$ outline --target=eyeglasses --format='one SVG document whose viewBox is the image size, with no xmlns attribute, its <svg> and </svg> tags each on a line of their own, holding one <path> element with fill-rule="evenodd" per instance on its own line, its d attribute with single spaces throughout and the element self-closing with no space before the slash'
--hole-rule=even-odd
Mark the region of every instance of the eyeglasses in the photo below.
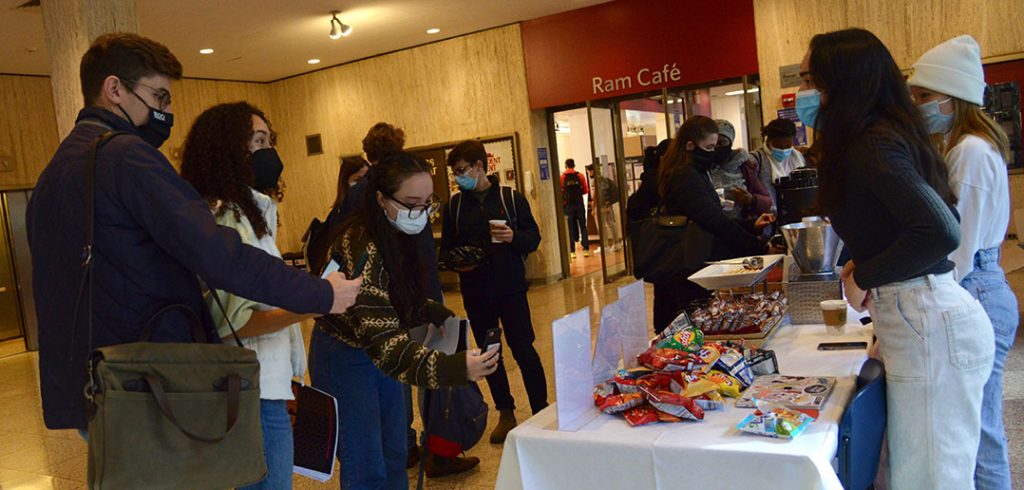
<svg viewBox="0 0 1024 490">
<path fill-rule="evenodd" d="M 474 167 L 470 164 L 463 167 L 459 168 L 452 167 L 452 171 L 453 175 L 458 176 L 464 175 L 470 170 Z"/>
<path fill-rule="evenodd" d="M 425 213 L 429 216 L 437 212 L 441 205 L 440 197 L 435 194 L 433 194 L 428 198 L 427 203 L 420 205 L 412 205 L 404 203 L 393 197 L 389 199 L 404 207 L 410 219 L 417 219 Z M 396 207 L 396 210 L 400 213 L 404 211 Z"/>
<path fill-rule="evenodd" d="M 158 108 L 162 111 L 169 107 L 172 101 L 171 94 L 166 90 L 150 86 L 140 82 L 137 81 L 133 82 L 124 82 L 130 88 L 134 88 L 134 86 L 138 85 L 150 90 L 153 96 L 156 100 L 158 104 Z"/>
</svg>

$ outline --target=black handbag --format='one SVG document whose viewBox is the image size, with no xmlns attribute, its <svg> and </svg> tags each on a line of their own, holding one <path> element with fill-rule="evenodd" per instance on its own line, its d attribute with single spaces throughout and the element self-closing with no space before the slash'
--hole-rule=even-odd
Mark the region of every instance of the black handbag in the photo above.
<svg viewBox="0 0 1024 490">
<path fill-rule="evenodd" d="M 633 224 L 630 231 L 633 248 L 634 276 L 650 283 L 677 278 L 683 274 L 700 270 L 711 255 L 714 236 L 707 232 L 698 224 L 685 216 L 662 214 L 660 206 L 651 211 L 650 216 Z"/>
</svg>

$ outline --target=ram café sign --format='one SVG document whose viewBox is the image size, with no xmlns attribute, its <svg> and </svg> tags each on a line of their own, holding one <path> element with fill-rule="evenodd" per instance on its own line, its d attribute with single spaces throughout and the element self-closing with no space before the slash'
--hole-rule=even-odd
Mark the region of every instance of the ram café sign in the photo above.
<svg viewBox="0 0 1024 490">
<path fill-rule="evenodd" d="M 626 76 L 615 78 L 604 78 L 596 76 L 592 78 L 593 95 L 611 93 L 627 90 L 631 90 L 635 87 L 651 87 L 681 80 L 681 72 L 676 63 L 670 65 L 666 63 L 660 69 L 642 68 L 633 76 Z"/>
</svg>

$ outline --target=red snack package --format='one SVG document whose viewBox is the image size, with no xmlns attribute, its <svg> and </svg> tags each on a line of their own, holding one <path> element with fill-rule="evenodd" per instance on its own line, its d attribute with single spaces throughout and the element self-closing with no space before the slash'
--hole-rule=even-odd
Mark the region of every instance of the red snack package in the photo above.
<svg viewBox="0 0 1024 490">
<path fill-rule="evenodd" d="M 642 377 L 636 381 L 636 385 L 643 391 L 669 390 L 672 379 L 670 373 L 654 373 Z"/>
<path fill-rule="evenodd" d="M 599 407 L 601 411 L 608 414 L 612 414 L 624 411 L 645 403 L 642 395 L 638 393 L 631 394 L 626 394 L 614 395 L 606 397 L 603 402 Z"/>
<path fill-rule="evenodd" d="M 650 405 L 645 404 L 640 406 L 628 409 L 624 414 L 627 421 L 631 426 L 638 426 L 658 422 L 660 418 L 657 411 Z"/>
<path fill-rule="evenodd" d="M 637 385 L 637 380 L 653 372 L 649 369 L 645 368 L 636 368 L 628 370 L 619 370 L 614 376 L 612 380 L 621 393 L 639 393 L 639 388 Z"/>
<path fill-rule="evenodd" d="M 655 409 L 657 413 L 659 418 L 659 422 L 667 423 L 671 423 L 682 422 L 683 419 L 659 410 Z"/>
<path fill-rule="evenodd" d="M 648 400 L 651 405 L 659 410 L 684 419 L 701 420 L 704 418 L 704 411 L 693 399 L 674 393 L 667 391 L 660 391 L 648 396 Z"/>
<path fill-rule="evenodd" d="M 617 390 L 615 386 L 611 381 L 608 381 L 603 383 L 596 385 L 594 389 L 594 396 L 595 406 L 600 407 L 608 397 L 617 394 Z"/>
<path fill-rule="evenodd" d="M 655 370 L 674 371 L 690 371 L 699 362 L 699 358 L 692 354 L 680 350 L 674 349 L 652 347 L 637 356 L 638 362 L 646 366 Z"/>
</svg>

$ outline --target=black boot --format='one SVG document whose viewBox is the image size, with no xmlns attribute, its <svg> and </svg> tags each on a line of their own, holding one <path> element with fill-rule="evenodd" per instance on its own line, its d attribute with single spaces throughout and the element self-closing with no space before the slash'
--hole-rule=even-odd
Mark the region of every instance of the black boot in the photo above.
<svg viewBox="0 0 1024 490">
<path fill-rule="evenodd" d="M 498 423 L 490 437 L 490 442 L 496 444 L 503 444 L 508 432 L 515 428 L 517 424 L 514 411 L 510 409 L 500 410 L 500 418 Z"/>
</svg>

